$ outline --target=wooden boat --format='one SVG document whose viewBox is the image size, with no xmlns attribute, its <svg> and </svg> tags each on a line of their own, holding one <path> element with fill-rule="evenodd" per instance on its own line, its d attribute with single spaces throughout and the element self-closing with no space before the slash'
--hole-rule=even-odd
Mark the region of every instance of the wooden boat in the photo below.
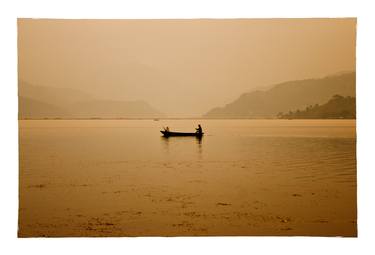
<svg viewBox="0 0 375 255">
<path fill-rule="evenodd" d="M 202 137 L 204 133 L 195 133 L 197 132 L 193 133 L 179 132 L 174 132 L 168 131 L 162 130 L 164 131 L 160 131 L 165 137 L 176 136 L 189 136 Z"/>
</svg>

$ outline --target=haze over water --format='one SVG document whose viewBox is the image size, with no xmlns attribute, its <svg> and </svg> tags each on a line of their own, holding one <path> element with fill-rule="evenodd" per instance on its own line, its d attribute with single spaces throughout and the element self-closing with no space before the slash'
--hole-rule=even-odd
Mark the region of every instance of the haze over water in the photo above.
<svg viewBox="0 0 375 255">
<path fill-rule="evenodd" d="M 322 19 L 206 19 L 162 20 L 102 20 L 36 19 L 18 19 L 18 50 L 19 80 L 32 84 L 49 88 L 68 88 L 76 90 L 75 94 L 68 97 L 60 90 L 50 96 L 51 101 L 44 101 L 48 98 L 33 98 L 52 104 L 63 100 L 65 104 L 75 98 L 86 102 L 90 99 L 77 92 L 82 92 L 95 98 L 125 101 L 143 100 L 161 112 L 171 117 L 182 117 L 201 116 L 214 107 L 226 105 L 239 97 L 243 93 L 264 88 L 281 82 L 323 77 L 347 70 L 355 70 L 356 66 L 356 18 L 344 18 L 338 19 L 324 18 Z M 96 114 L 100 116 L 103 105 L 96 103 L 89 108 L 96 106 Z M 81 111 L 82 104 L 73 106 L 72 111 Z M 25 92 L 24 96 L 29 97 L 31 93 Z M 26 88 L 20 85 L 20 91 Z"/>
<path fill-rule="evenodd" d="M 19 236 L 132 236 L 251 235 L 285 235 L 356 236 L 356 120 L 118 120 L 20 120 L 20 191 Z M 160 131 L 162 126 L 169 126 L 172 131 L 193 131 L 198 124 L 202 125 L 205 134 L 202 140 L 191 137 L 161 137 Z"/>
</svg>

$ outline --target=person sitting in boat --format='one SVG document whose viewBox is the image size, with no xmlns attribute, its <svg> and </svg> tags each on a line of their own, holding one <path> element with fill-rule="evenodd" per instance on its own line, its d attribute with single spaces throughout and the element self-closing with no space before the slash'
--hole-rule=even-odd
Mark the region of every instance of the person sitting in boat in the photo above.
<svg viewBox="0 0 375 255">
<path fill-rule="evenodd" d="M 202 128 L 200 124 L 198 124 L 198 128 L 196 128 L 196 133 L 200 134 L 204 133 L 202 131 Z"/>
<path fill-rule="evenodd" d="M 170 132 L 168 125 L 167 127 L 164 127 L 164 129 L 166 132 Z"/>
</svg>

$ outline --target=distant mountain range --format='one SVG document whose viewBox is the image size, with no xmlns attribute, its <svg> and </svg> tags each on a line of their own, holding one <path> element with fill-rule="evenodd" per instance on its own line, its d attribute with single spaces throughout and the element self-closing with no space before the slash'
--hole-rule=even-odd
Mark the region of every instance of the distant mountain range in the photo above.
<svg viewBox="0 0 375 255">
<path fill-rule="evenodd" d="M 355 97 L 356 83 L 356 72 L 342 72 L 333 75 L 318 79 L 311 79 L 291 81 L 264 87 L 262 89 L 242 94 L 238 99 L 222 107 L 218 107 L 211 110 L 202 117 L 207 118 L 273 118 L 280 117 L 282 112 L 285 117 L 289 114 L 313 105 L 326 103 L 335 95 Z M 67 119 L 74 118 L 155 118 L 166 117 L 161 113 L 144 101 L 122 101 L 106 100 L 94 97 L 79 90 L 67 88 L 60 88 L 34 85 L 21 80 L 19 83 L 19 119 L 32 119 L 55 118 Z M 343 106 L 342 104 L 338 104 L 337 107 Z"/>
<path fill-rule="evenodd" d="M 149 118 L 162 117 L 163 115 L 144 101 L 118 101 L 98 99 L 81 91 L 67 88 L 59 88 L 33 85 L 23 81 L 19 81 L 19 119 L 32 119 L 55 118 L 67 119 L 72 118 Z"/>
<path fill-rule="evenodd" d="M 318 79 L 311 79 L 290 81 L 274 85 L 270 89 L 263 91 L 255 91 L 243 94 L 239 98 L 233 102 L 221 107 L 214 108 L 203 116 L 207 118 L 275 118 L 279 112 L 284 112 L 295 111 L 298 109 L 305 109 L 306 106 L 325 103 L 335 95 L 348 96 L 355 97 L 356 85 L 356 72 L 342 72 L 333 75 Z"/>
</svg>

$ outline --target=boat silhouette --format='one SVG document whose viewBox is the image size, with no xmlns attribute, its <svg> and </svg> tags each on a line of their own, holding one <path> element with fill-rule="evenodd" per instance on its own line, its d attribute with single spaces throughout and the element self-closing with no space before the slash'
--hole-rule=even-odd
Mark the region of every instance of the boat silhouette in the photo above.
<svg viewBox="0 0 375 255">
<path fill-rule="evenodd" d="M 163 136 L 167 137 L 174 136 L 189 136 L 202 137 L 204 133 L 202 132 L 203 133 L 193 132 L 174 132 L 163 130 L 161 131 L 160 131 L 163 135 Z"/>
</svg>

